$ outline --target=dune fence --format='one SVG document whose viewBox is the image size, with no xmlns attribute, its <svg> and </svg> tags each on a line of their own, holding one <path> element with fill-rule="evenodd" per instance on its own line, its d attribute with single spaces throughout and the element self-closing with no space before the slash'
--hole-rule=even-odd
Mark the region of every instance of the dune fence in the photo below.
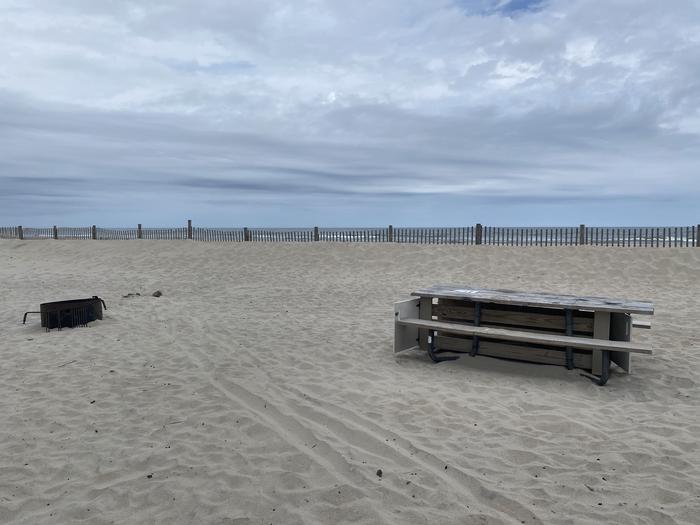
<svg viewBox="0 0 700 525">
<path fill-rule="evenodd" d="M 310 242 L 375 243 L 384 242 L 410 244 L 448 244 L 514 246 L 567 246 L 666 247 L 698 247 L 700 243 L 700 225 L 690 226 L 607 227 L 585 225 L 554 227 L 498 227 L 479 224 L 466 227 L 410 227 L 334 228 L 313 227 L 307 228 L 223 228 L 193 227 L 191 219 L 184 228 L 143 228 L 141 224 L 134 228 L 105 228 L 94 225 L 86 227 L 45 227 L 41 228 L 20 226 L 0 227 L 0 239 L 36 240 L 41 239 L 66 240 L 188 240 L 208 242 L 292 242 L 297 243 Z"/>
</svg>

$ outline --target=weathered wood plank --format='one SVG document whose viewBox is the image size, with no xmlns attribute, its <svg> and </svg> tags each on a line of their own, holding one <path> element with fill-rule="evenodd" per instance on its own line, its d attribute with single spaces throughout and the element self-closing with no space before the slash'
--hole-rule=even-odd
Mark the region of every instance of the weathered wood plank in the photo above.
<svg viewBox="0 0 700 525">
<path fill-rule="evenodd" d="M 606 340 L 610 338 L 610 319 L 611 315 L 610 312 L 596 311 L 594 315 L 594 338 L 600 340 Z M 602 352 L 599 350 L 593 350 L 592 373 L 598 375 L 602 375 Z"/>
<path fill-rule="evenodd" d="M 563 350 L 530 347 L 517 344 L 480 340 L 479 355 L 554 365 L 565 366 L 565 354 Z M 438 332 L 437 345 L 438 349 L 467 353 L 472 349 L 472 338 L 458 338 Z M 591 370 L 591 354 L 583 352 L 574 352 L 574 367 L 581 369 Z"/>
<path fill-rule="evenodd" d="M 416 326 L 404 325 L 395 322 L 394 353 L 396 353 L 419 346 L 419 330 Z M 411 317 L 416 316 L 419 312 L 420 299 L 416 298 L 397 302 L 394 305 L 394 314 L 396 319 L 404 317 Z"/>
<path fill-rule="evenodd" d="M 609 350 L 647 354 L 652 354 L 651 348 L 647 345 L 621 341 L 613 341 L 596 338 L 587 338 L 572 336 L 564 336 L 555 334 L 530 332 L 508 329 L 504 329 L 476 326 L 414 318 L 397 318 L 398 323 L 414 325 L 422 329 L 429 329 L 464 335 L 475 336 L 499 340 L 529 343 L 560 347 L 571 347 L 588 350 Z"/>
<path fill-rule="evenodd" d="M 542 309 L 507 310 L 505 305 L 482 303 L 481 320 L 482 325 L 498 324 L 522 327 L 530 327 L 539 329 L 565 331 L 565 316 L 561 310 L 556 313 Z M 451 320 L 472 322 L 474 318 L 474 305 L 463 301 L 446 300 L 441 299 L 439 303 L 433 306 L 432 314 L 440 320 Z M 593 314 L 588 312 L 575 312 L 574 319 L 574 332 L 592 334 L 593 330 Z"/>
<path fill-rule="evenodd" d="M 640 320 L 635 318 L 632 318 L 632 325 L 634 328 L 647 329 L 651 329 L 651 322 L 649 321 Z"/>
<path fill-rule="evenodd" d="M 629 314 L 611 313 L 610 326 L 610 336 L 611 340 L 620 341 L 630 341 L 631 331 L 631 318 Z M 631 373 L 631 354 L 626 352 L 618 352 L 614 351 L 610 353 L 610 359 L 614 362 L 628 373 Z"/>
<path fill-rule="evenodd" d="M 427 321 L 432 320 L 432 299 L 430 298 L 421 297 L 419 303 L 419 318 Z M 428 331 L 425 329 L 421 329 L 419 332 L 419 345 L 421 349 L 427 351 L 428 347 L 428 343 L 427 339 L 428 335 Z"/>
<path fill-rule="evenodd" d="M 475 287 L 445 284 L 440 284 L 417 290 L 411 294 L 415 296 L 450 299 L 459 299 L 477 302 L 488 302 L 504 304 L 545 307 L 580 309 L 599 311 L 652 315 L 654 311 L 653 303 L 647 301 L 571 295 L 533 292 L 526 292 L 498 289 L 484 289 Z"/>
</svg>

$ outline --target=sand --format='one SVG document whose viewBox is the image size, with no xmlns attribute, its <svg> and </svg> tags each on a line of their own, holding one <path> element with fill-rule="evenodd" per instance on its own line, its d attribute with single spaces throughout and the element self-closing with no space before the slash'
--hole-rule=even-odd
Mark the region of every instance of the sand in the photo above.
<svg viewBox="0 0 700 525">
<path fill-rule="evenodd" d="M 311 244 L 220 244 L 177 241 L 0 241 L 0 419 L 0 523 L 168 523 L 277 524 L 320 523 L 461 524 L 466 523 L 651 524 L 700 522 L 700 341 L 696 327 L 700 313 L 700 249 L 550 248 Z M 634 338 L 654 343 L 654 356 L 634 356 L 634 375 L 613 374 L 607 387 L 599 388 L 576 370 L 478 357 L 433 365 L 419 350 L 393 355 L 393 301 L 434 282 L 646 299 L 656 304 L 652 331 L 637 331 Z M 98 294 L 106 300 L 105 319 L 83 328 L 44 332 L 36 315 L 23 327 L 20 316 L 43 302 Z"/>
</svg>

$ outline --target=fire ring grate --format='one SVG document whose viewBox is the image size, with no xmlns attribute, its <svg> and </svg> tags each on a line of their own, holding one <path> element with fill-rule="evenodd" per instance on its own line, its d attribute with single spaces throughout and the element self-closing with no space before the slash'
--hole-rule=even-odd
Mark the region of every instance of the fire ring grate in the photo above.
<svg viewBox="0 0 700 525">
<path fill-rule="evenodd" d="M 86 326 L 91 321 L 103 319 L 103 307 L 107 309 L 105 302 L 96 295 L 91 298 L 41 303 L 39 312 L 33 311 L 24 313 L 23 324 L 26 324 L 26 319 L 28 314 L 40 314 L 41 318 L 41 326 L 48 331 L 54 328 L 60 329 L 67 327 Z"/>
</svg>

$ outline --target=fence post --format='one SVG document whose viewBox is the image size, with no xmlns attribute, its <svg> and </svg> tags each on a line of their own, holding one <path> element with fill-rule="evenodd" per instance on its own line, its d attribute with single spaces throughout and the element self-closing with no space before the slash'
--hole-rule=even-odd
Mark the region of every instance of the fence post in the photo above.
<svg viewBox="0 0 700 525">
<path fill-rule="evenodd" d="M 314 226 L 314 241 L 319 241 L 319 230 L 318 226 Z"/>
<path fill-rule="evenodd" d="M 25 239 L 24 238 L 23 232 L 23 228 L 21 225 L 17 227 L 18 238 L 21 240 Z"/>
<path fill-rule="evenodd" d="M 700 224 L 698 224 L 696 229 L 695 242 L 696 243 L 695 245 L 696 247 L 700 247 Z"/>
<path fill-rule="evenodd" d="M 142 239 L 142 226 L 143 225 L 139 224 L 137 226 L 137 239 Z"/>
<path fill-rule="evenodd" d="M 193 238 L 192 231 L 192 220 L 188 220 L 187 233 L 187 237 L 188 239 L 192 239 Z"/>
<path fill-rule="evenodd" d="M 246 227 L 244 227 L 244 241 L 250 241 L 250 232 L 248 228 Z"/>
<path fill-rule="evenodd" d="M 57 227 L 55 224 L 53 227 L 53 239 L 56 240 L 58 239 L 58 234 Z"/>
<path fill-rule="evenodd" d="M 387 235 L 388 242 L 393 242 L 393 225 L 389 225 L 388 228 L 388 237 Z"/>
<path fill-rule="evenodd" d="M 91 235 L 93 240 L 97 240 L 97 236 L 96 225 L 92 225 L 91 231 Z"/>
<path fill-rule="evenodd" d="M 483 228 L 482 224 L 478 223 L 477 222 L 475 229 L 475 244 L 479 245 L 482 244 L 482 238 Z"/>
<path fill-rule="evenodd" d="M 579 229 L 579 245 L 584 245 L 585 243 L 585 224 L 580 224 Z"/>
</svg>

